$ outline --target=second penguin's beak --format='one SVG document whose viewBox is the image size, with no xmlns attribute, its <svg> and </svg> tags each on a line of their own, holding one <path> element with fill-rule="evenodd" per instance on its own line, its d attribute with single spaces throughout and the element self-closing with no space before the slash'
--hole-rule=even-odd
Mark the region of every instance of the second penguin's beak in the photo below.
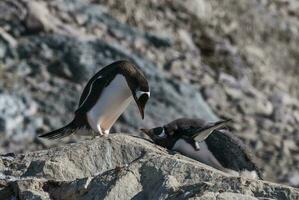
<svg viewBox="0 0 299 200">
<path fill-rule="evenodd" d="M 147 135 L 149 135 L 149 129 L 141 128 L 140 131 L 141 131 Z"/>
<path fill-rule="evenodd" d="M 151 129 L 149 129 L 141 128 L 140 131 L 147 135 L 151 140 L 155 142 L 157 138 L 156 138 Z"/>
</svg>

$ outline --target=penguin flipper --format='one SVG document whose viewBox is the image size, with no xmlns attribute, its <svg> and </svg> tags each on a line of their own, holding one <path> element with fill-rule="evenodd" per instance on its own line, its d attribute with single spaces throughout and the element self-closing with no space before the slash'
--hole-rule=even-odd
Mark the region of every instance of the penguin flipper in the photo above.
<svg viewBox="0 0 299 200">
<path fill-rule="evenodd" d="M 73 121 L 67 125 L 63 127 L 48 133 L 47 133 L 37 136 L 43 138 L 52 139 L 50 140 L 58 139 L 66 137 L 70 135 L 77 129 L 79 129 L 74 126 L 74 121 Z"/>
<path fill-rule="evenodd" d="M 92 83 L 88 83 L 89 85 L 83 92 L 81 97 L 80 98 L 79 106 L 75 113 L 85 113 L 89 111 L 96 103 L 102 92 L 107 85 L 108 84 L 109 84 L 111 80 L 106 78 L 100 77 L 90 82 Z"/>
<path fill-rule="evenodd" d="M 192 137 L 195 141 L 199 143 L 205 140 L 213 131 L 223 127 L 229 120 L 221 120 L 214 123 L 211 123 L 203 127 L 196 130 L 193 130 L 193 134 Z"/>
</svg>

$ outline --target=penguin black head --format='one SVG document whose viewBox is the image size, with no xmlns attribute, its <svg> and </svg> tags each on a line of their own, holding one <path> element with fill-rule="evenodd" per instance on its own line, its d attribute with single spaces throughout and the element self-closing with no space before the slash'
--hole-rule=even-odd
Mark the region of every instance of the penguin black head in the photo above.
<svg viewBox="0 0 299 200">
<path fill-rule="evenodd" d="M 147 102 L 150 97 L 150 93 L 148 90 L 147 92 L 143 90 L 140 89 L 140 88 L 136 91 L 132 91 L 133 97 L 137 105 L 141 115 L 142 119 L 144 119 L 144 109 Z"/>
<path fill-rule="evenodd" d="M 171 122 L 167 124 L 162 127 L 158 127 L 150 129 L 139 129 L 147 135 L 152 139 L 154 143 L 166 148 L 171 149 L 179 139 L 183 139 L 192 145 L 196 142 L 201 142 L 205 140 L 208 136 L 214 132 L 214 130 L 221 128 L 225 123 L 230 120 L 222 120 L 212 123 L 208 123 L 201 119 L 195 119 L 181 118 Z"/>
<path fill-rule="evenodd" d="M 149 136 L 154 143 L 170 150 L 176 141 L 176 139 L 172 136 L 168 135 L 165 131 L 164 127 L 155 127 L 157 128 L 147 129 L 140 129 L 142 132 Z"/>
<path fill-rule="evenodd" d="M 141 70 L 132 63 L 128 61 L 118 61 L 118 63 L 121 67 L 122 71 L 122 73 L 126 78 L 129 87 L 132 93 L 133 98 L 137 105 L 141 115 L 142 119 L 144 119 L 144 110 L 147 102 L 150 97 L 150 91 L 148 82 L 145 76 Z"/>
</svg>

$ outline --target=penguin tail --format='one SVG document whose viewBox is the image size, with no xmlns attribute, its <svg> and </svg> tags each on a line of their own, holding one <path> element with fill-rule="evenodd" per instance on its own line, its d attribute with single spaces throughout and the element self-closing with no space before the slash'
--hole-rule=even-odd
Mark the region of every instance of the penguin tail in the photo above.
<svg viewBox="0 0 299 200">
<path fill-rule="evenodd" d="M 51 132 L 40 135 L 39 136 L 39 137 L 43 138 L 52 139 L 50 140 L 63 138 L 69 136 L 73 133 L 78 129 L 80 128 L 76 122 L 75 118 L 74 120 L 70 122 L 70 123 L 63 127 L 58 129 Z"/>
</svg>

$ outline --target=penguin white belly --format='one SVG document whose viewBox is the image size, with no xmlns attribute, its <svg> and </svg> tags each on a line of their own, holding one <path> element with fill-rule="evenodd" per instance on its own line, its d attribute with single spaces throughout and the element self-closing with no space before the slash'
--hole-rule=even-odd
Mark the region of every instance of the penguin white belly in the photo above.
<svg viewBox="0 0 299 200">
<path fill-rule="evenodd" d="M 196 151 L 193 146 L 188 143 L 183 139 L 179 139 L 175 144 L 172 149 L 172 150 L 177 151 L 186 156 L 192 158 L 210 166 L 227 173 L 233 176 L 240 176 L 251 179 L 258 179 L 258 175 L 256 171 L 252 171 L 244 170 L 240 172 L 230 169 L 223 167 L 219 162 L 209 150 L 206 143 L 204 141 L 200 143 L 199 142 L 200 150 Z"/>
<path fill-rule="evenodd" d="M 110 129 L 115 122 L 124 111 L 132 100 L 133 99 L 130 88 L 129 88 L 127 83 L 125 77 L 121 75 L 117 75 L 111 82 L 102 92 L 97 102 L 87 114 L 87 119 L 90 126 L 96 131 L 100 132 L 100 134 L 108 134 Z"/>
<path fill-rule="evenodd" d="M 200 150 L 196 151 L 192 145 L 187 142 L 183 139 L 179 139 L 175 144 L 172 149 L 173 150 L 177 151 L 186 156 L 192 158 L 201 162 L 208 165 L 218 169 L 224 171 L 225 169 L 214 156 L 209 150 L 206 143 L 204 141 L 200 143 L 199 142 Z"/>
</svg>

